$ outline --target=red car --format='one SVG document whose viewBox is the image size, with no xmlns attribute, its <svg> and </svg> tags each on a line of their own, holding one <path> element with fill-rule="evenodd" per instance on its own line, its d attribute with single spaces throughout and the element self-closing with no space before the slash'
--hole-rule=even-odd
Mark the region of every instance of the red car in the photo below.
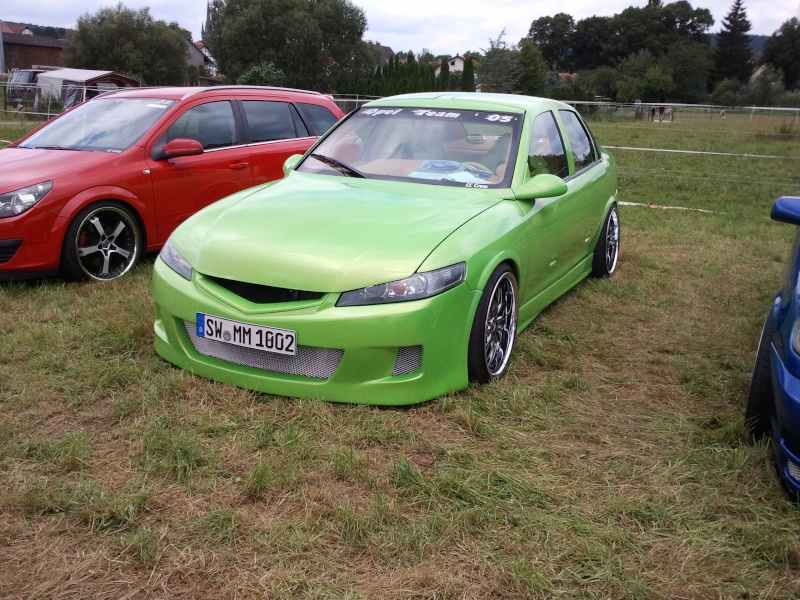
<svg viewBox="0 0 800 600">
<path fill-rule="evenodd" d="M 126 274 L 143 253 L 159 249 L 178 224 L 203 207 L 233 192 L 283 177 L 282 165 L 289 155 L 303 153 L 343 115 L 330 97 L 314 92 L 277 88 L 225 86 L 208 88 L 170 88 L 132 89 L 104 94 L 58 116 L 0 152 L 0 281 L 59 274 L 69 279 L 110 280 Z"/>
</svg>

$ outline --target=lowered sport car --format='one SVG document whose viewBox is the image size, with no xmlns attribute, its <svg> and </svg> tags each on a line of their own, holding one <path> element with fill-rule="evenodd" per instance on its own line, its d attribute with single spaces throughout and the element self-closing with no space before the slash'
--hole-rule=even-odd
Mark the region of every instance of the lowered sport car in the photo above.
<svg viewBox="0 0 800 600">
<path fill-rule="evenodd" d="M 507 372 L 516 336 L 541 310 L 590 274 L 605 277 L 615 272 L 619 253 L 616 174 L 612 158 L 598 146 L 580 116 L 567 104 L 540 98 L 469 93 L 428 93 L 392 97 L 369 103 L 340 122 L 305 155 L 287 159 L 285 179 L 237 193 L 196 214 L 176 230 L 162 250 L 154 268 L 155 348 L 162 357 L 199 375 L 267 393 L 359 403 L 395 405 L 419 402 L 466 387 L 470 381 L 487 382 Z"/>
</svg>

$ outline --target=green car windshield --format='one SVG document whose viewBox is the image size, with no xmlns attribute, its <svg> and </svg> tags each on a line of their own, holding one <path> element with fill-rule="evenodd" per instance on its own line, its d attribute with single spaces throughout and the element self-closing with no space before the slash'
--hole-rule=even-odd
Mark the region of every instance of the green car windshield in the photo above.
<svg viewBox="0 0 800 600">
<path fill-rule="evenodd" d="M 478 110 L 405 107 L 364 107 L 342 122 L 321 141 L 296 169 L 302 172 L 440 185 L 481 188 L 510 187 L 523 119 L 522 114 Z"/>
</svg>

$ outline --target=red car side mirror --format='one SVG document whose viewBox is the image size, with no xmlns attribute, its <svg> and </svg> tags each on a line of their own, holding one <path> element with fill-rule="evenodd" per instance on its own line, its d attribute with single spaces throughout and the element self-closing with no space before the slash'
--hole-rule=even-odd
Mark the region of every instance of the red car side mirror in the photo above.
<svg viewBox="0 0 800 600">
<path fill-rule="evenodd" d="M 163 152 L 167 159 L 178 158 L 178 157 L 199 155 L 203 153 L 203 147 L 197 140 L 185 138 L 176 138 L 167 143 L 163 148 Z"/>
</svg>

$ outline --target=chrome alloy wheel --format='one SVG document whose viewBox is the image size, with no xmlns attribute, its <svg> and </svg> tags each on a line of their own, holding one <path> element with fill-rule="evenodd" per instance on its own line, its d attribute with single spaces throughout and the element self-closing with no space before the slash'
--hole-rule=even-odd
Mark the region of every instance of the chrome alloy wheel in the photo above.
<svg viewBox="0 0 800 600">
<path fill-rule="evenodd" d="M 517 325 L 516 284 L 511 272 L 506 272 L 496 281 L 489 303 L 485 321 L 484 334 L 484 354 L 487 371 L 491 377 L 501 374 L 505 369 L 509 360 L 514 343 Z"/>
<path fill-rule="evenodd" d="M 129 213 L 115 206 L 101 206 L 88 213 L 80 223 L 74 241 L 74 251 L 80 268 L 88 278 L 96 280 L 110 280 L 121 276 L 128 272 L 134 264 L 139 252 L 140 236 L 138 227 Z"/>
<path fill-rule="evenodd" d="M 615 270 L 617 265 L 619 254 L 619 239 L 620 235 L 619 220 L 617 213 L 616 206 L 610 211 L 606 230 L 606 250 L 605 255 L 606 267 L 606 271 L 608 275 L 612 274 Z"/>
</svg>

